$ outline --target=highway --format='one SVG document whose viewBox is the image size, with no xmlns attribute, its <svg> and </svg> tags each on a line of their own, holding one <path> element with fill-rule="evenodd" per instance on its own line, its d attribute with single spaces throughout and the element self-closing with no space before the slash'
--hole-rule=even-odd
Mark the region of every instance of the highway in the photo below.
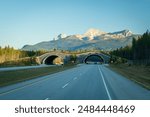
<svg viewBox="0 0 150 117">
<path fill-rule="evenodd" d="M 0 88 L 0 100 L 141 100 L 150 99 L 150 91 L 144 88 L 132 81 L 131 81 L 115 72 L 109 69 L 107 66 L 103 65 L 92 64 L 90 65 L 85 65 L 83 64 L 71 69 L 57 73 L 41 77 L 23 82 L 8 86 Z"/>
</svg>

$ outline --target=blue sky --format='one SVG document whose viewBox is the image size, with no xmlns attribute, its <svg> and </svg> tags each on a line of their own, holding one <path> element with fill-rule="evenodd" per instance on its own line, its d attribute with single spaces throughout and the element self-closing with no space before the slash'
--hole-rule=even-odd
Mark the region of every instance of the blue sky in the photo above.
<svg viewBox="0 0 150 117">
<path fill-rule="evenodd" d="M 108 32 L 112 32 L 121 30 L 128 29 L 135 33 L 143 33 L 150 28 L 150 0 L 0 0 L 0 46 L 4 47 L 5 45 L 9 45 L 14 47 L 19 48 L 26 44 L 35 44 L 42 41 L 48 41 L 54 39 L 52 38 L 61 33 L 64 33 L 68 35 L 73 34 L 82 34 L 90 28 L 96 28 Z"/>
</svg>

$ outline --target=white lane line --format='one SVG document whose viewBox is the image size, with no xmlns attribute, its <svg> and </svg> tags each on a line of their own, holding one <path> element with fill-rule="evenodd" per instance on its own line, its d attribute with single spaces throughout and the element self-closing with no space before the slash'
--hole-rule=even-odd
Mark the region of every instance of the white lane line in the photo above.
<svg viewBox="0 0 150 117">
<path fill-rule="evenodd" d="M 78 78 L 76 77 L 75 76 L 73 80 L 76 80 Z"/>
<path fill-rule="evenodd" d="M 49 98 L 44 99 L 47 100 L 49 100 Z"/>
<path fill-rule="evenodd" d="M 66 83 L 68 84 L 66 84 L 61 88 L 65 88 L 69 83 Z"/>
<path fill-rule="evenodd" d="M 0 96 L 12 93 L 16 91 L 22 90 L 23 89 L 27 87 L 35 85 L 41 82 L 43 82 L 52 78 L 54 78 L 59 77 L 57 76 L 67 72 L 68 71 L 70 70 L 66 70 L 67 71 L 62 71 L 55 74 L 51 74 L 44 76 L 38 76 L 41 77 L 46 77 L 48 78 L 43 78 L 33 82 L 26 84 L 23 86 L 12 89 L 8 90 L 9 91 L 0 92 Z M 71 68 L 71 72 L 77 69 L 79 68 L 73 68 L 72 70 Z"/>
<path fill-rule="evenodd" d="M 17 88 L 11 89 L 5 92 L 1 92 L 0 95 L 0 96 L 4 95 L 17 91 L 21 90 L 27 87 L 35 85 L 41 82 L 43 82 L 50 79 L 51 78 L 55 78 L 57 76 L 53 77 L 48 77 L 44 79 L 40 79 L 36 81 L 29 83 L 23 86 Z M 45 77 L 44 75 L 43 77 Z M 42 76 L 41 75 L 41 77 L 42 77 Z"/>
<path fill-rule="evenodd" d="M 108 89 L 106 83 L 104 79 L 104 77 L 101 70 L 99 66 L 98 67 L 99 71 L 101 75 L 102 79 L 103 82 L 108 96 L 109 100 L 113 100 L 112 99 L 111 97 Z"/>
</svg>

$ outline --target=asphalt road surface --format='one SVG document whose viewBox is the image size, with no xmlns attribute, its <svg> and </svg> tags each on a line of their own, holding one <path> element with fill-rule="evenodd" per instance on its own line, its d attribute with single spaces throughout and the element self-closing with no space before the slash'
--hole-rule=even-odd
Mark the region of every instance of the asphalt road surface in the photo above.
<svg viewBox="0 0 150 117">
<path fill-rule="evenodd" d="M 132 100 L 139 99 L 150 99 L 150 91 L 127 79 L 106 67 L 105 65 L 79 65 L 78 67 L 54 74 L 41 77 L 31 80 L 0 88 L 0 99 L 17 100 L 49 100 L 107 100 L 128 99 Z"/>
</svg>

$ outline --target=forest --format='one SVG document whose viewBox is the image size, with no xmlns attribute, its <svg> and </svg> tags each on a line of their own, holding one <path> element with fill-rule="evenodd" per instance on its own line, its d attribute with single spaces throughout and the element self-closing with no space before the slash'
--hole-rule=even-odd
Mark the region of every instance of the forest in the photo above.
<svg viewBox="0 0 150 117">
<path fill-rule="evenodd" d="M 43 54 L 47 52 L 43 50 L 35 51 L 26 51 L 15 49 L 14 48 L 9 46 L 5 46 L 4 48 L 0 47 L 0 66 L 12 66 L 12 65 L 16 66 L 20 65 L 18 66 L 22 65 L 21 66 L 27 65 L 36 64 L 36 60 L 35 60 L 36 58 L 35 57 Z"/>
<path fill-rule="evenodd" d="M 146 32 L 141 36 L 137 39 L 133 38 L 132 42 L 132 46 L 121 47 L 121 48 L 115 50 L 110 52 L 110 53 L 113 57 L 113 55 L 123 58 L 124 58 L 131 61 L 133 62 L 131 63 L 138 64 L 150 65 L 150 32 L 148 31 Z"/>
</svg>

